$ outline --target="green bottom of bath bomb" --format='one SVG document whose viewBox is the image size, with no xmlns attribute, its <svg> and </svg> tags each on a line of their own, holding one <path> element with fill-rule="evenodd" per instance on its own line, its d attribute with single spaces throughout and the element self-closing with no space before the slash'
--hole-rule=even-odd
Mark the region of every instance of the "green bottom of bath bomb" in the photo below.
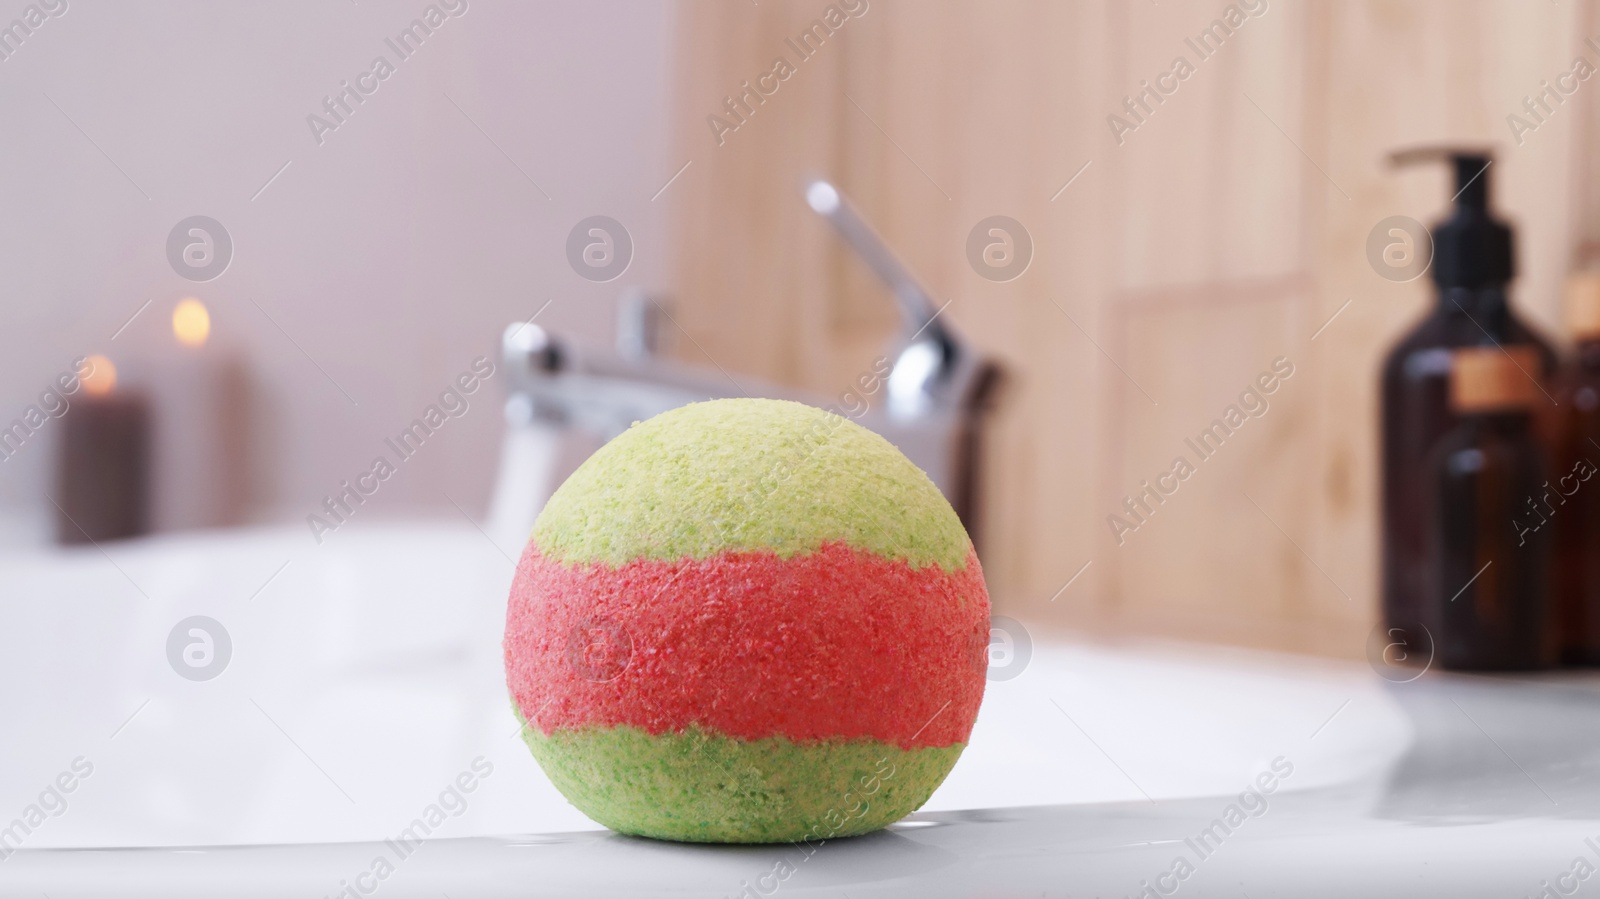
<svg viewBox="0 0 1600 899">
<path fill-rule="evenodd" d="M 565 797 L 593 820 L 618 832 L 675 841 L 745 843 L 812 842 L 870 832 L 898 820 L 923 805 L 953 767 L 964 745 L 909 749 L 870 740 L 797 744 L 782 737 L 742 740 L 700 730 L 655 735 L 627 726 L 557 731 L 549 735 L 526 725 L 521 733 L 546 774 Z"/>
</svg>

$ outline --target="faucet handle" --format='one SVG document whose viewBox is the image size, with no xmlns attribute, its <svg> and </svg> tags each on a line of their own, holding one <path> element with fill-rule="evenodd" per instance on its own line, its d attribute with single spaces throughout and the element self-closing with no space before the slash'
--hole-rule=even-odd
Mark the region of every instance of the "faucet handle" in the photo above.
<svg viewBox="0 0 1600 899">
<path fill-rule="evenodd" d="M 901 311 L 903 329 L 909 340 L 921 334 L 948 343 L 950 339 L 942 323 L 936 321 L 937 307 L 927 292 L 876 232 L 855 210 L 836 187 L 825 180 L 815 179 L 806 184 L 805 194 L 808 205 L 831 224 L 840 236 L 892 292 Z"/>
<path fill-rule="evenodd" d="M 894 362 L 888 380 L 888 413 L 892 419 L 913 420 L 948 411 L 979 413 L 990 403 L 1001 372 L 937 316 L 939 311 L 932 298 L 876 232 L 832 183 L 816 178 L 805 185 L 806 203 L 833 226 L 839 235 L 893 293 L 901 312 L 904 336 L 893 351 Z"/>
</svg>

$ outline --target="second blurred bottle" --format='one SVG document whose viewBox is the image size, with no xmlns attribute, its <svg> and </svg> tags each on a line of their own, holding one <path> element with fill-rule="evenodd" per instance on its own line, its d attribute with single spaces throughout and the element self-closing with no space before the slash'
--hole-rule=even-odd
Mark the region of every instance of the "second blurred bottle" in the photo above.
<svg viewBox="0 0 1600 899">
<path fill-rule="evenodd" d="M 1567 664 L 1600 664 L 1600 550 L 1600 481 L 1589 481 L 1600 467 L 1600 273 L 1588 272 L 1575 275 L 1569 280 L 1566 301 L 1566 317 L 1576 350 L 1557 378 L 1555 393 L 1560 413 L 1560 427 L 1548 487 L 1549 500 L 1527 511 L 1528 526 L 1550 521 L 1554 525 L 1557 548 L 1554 576 L 1561 661 Z"/>
</svg>

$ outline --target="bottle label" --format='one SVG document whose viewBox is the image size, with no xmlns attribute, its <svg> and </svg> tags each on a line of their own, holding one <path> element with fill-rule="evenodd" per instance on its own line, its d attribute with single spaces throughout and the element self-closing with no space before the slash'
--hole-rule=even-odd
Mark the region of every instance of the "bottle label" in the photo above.
<svg viewBox="0 0 1600 899">
<path fill-rule="evenodd" d="M 1451 369 L 1450 404 L 1452 411 L 1461 414 L 1527 410 L 1537 399 L 1543 389 L 1539 382 L 1543 370 L 1537 348 L 1531 345 L 1497 345 L 1461 348 L 1452 352 Z"/>
</svg>

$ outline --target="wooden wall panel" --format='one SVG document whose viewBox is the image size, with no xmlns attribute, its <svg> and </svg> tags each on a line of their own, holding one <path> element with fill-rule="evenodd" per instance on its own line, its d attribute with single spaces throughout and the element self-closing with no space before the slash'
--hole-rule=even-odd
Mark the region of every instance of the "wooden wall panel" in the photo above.
<svg viewBox="0 0 1600 899">
<path fill-rule="evenodd" d="M 1520 301 L 1554 330 L 1558 282 L 1581 246 L 1600 247 L 1600 195 L 1591 172 L 1600 78 L 1520 147 L 1510 141 L 1504 115 L 1571 61 L 1595 26 L 1594 4 L 1272 1 L 1202 62 L 1187 43 L 1229 4 L 872 1 L 719 148 L 703 120 L 741 80 L 761 73 L 826 2 L 735 4 L 687 0 L 680 4 L 677 83 L 680 159 L 694 162 L 667 197 L 680 235 L 677 285 L 685 357 L 835 393 L 867 366 L 898 325 L 890 300 L 801 203 L 798 184 L 807 173 L 835 178 L 940 298 L 952 323 L 1005 363 L 1013 376 L 997 424 L 987 516 L 995 527 L 984 559 L 998 607 L 1046 626 L 1159 633 L 1357 655 L 1377 601 L 1375 375 L 1383 351 L 1428 303 L 1428 284 L 1383 281 L 1365 263 L 1366 232 L 1387 214 L 1435 219 L 1448 196 L 1442 172 L 1390 172 L 1383 157 L 1393 147 L 1444 140 L 1499 143 L 1497 200 L 1522 227 Z M 1292 358 L 1297 372 L 1255 418 L 1121 547 L 1106 518 L 1279 355 Z M 962 248 L 973 223 L 995 213 L 1015 217 L 1031 231 L 1037 255 L 1021 279 L 997 285 L 971 271 Z M 1106 118 L 1183 53 L 1195 73 L 1118 146 Z"/>
</svg>

